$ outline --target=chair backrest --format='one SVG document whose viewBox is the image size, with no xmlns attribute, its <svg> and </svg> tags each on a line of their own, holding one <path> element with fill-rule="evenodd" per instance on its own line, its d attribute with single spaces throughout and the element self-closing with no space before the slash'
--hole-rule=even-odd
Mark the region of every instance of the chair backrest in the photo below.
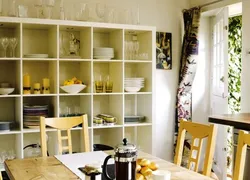
<svg viewBox="0 0 250 180">
<path fill-rule="evenodd" d="M 40 120 L 40 128 L 42 156 L 44 157 L 47 156 L 47 151 L 46 132 L 46 126 L 48 126 L 57 129 L 58 135 L 58 146 L 60 156 L 64 151 L 66 151 L 67 150 L 71 155 L 72 151 L 72 147 L 71 132 L 71 128 L 72 128 L 78 125 L 82 124 L 82 136 L 84 146 L 84 150 L 85 152 L 89 152 L 90 151 L 89 144 L 88 122 L 87 114 L 82 116 L 76 117 L 52 118 L 47 118 L 41 117 Z M 62 129 L 67 131 L 67 136 L 62 136 L 61 133 Z M 64 146 L 62 145 L 62 141 L 64 141 L 67 140 L 68 142 L 68 146 Z"/>
<path fill-rule="evenodd" d="M 208 138 L 207 140 L 207 144 L 205 157 L 203 169 L 203 175 L 210 176 L 211 172 L 213 158 L 214 154 L 216 137 L 217 129 L 215 125 L 205 125 L 187 121 L 181 120 L 178 135 L 177 144 L 175 154 L 174 163 L 180 166 L 182 161 L 182 157 L 186 131 L 190 133 L 192 137 L 192 140 L 190 153 L 188 161 L 188 168 L 191 169 L 191 165 L 195 163 L 194 169 L 193 169 L 196 173 L 198 170 L 199 162 L 200 158 L 200 154 L 202 147 L 202 143 L 204 138 Z M 196 152 L 196 157 L 193 157 L 195 150 Z M 196 141 L 198 141 L 198 145 L 197 146 Z"/>
<path fill-rule="evenodd" d="M 248 132 L 241 130 L 239 132 L 238 143 L 236 155 L 236 158 L 234 172 L 233 180 L 243 180 L 244 169 L 246 157 L 247 149 L 248 144 L 250 147 L 250 134 L 248 134 Z"/>
</svg>

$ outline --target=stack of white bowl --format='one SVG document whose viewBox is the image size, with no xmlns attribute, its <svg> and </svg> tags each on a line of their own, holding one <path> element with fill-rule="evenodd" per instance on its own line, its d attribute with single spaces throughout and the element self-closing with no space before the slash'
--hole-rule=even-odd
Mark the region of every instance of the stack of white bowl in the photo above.
<svg viewBox="0 0 250 180">
<path fill-rule="evenodd" d="M 102 47 L 98 47 L 93 49 L 93 54 L 95 59 L 106 59 L 110 60 L 110 59 L 114 58 L 114 48 Z"/>
<path fill-rule="evenodd" d="M 144 78 L 125 78 L 125 85 L 124 83 L 125 91 L 128 92 L 138 92 L 142 89 L 140 88 L 144 88 L 144 84 L 145 80 Z"/>
</svg>

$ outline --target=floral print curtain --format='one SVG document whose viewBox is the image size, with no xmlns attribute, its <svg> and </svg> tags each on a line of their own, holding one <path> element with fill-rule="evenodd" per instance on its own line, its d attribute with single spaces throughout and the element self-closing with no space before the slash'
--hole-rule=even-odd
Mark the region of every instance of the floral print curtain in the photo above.
<svg viewBox="0 0 250 180">
<path fill-rule="evenodd" d="M 178 128 L 179 120 L 182 119 L 191 120 L 192 116 L 192 86 L 193 82 L 196 72 L 198 57 L 198 47 L 199 49 L 198 33 L 200 20 L 200 16 L 201 12 L 199 7 L 188 10 L 184 10 L 183 13 L 185 32 L 183 41 L 182 52 L 180 63 L 179 82 L 179 86 L 177 92 L 176 112 L 176 116 L 175 135 L 177 136 L 178 132 Z M 185 148 L 188 149 L 189 145 L 188 141 L 185 141 Z"/>
</svg>

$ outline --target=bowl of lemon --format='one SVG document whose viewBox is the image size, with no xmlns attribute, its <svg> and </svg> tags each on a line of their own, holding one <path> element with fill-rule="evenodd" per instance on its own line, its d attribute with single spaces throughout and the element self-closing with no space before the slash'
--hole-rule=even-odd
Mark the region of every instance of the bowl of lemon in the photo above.
<svg viewBox="0 0 250 180">
<path fill-rule="evenodd" d="M 64 85 L 60 87 L 62 90 L 69 94 L 76 94 L 80 92 L 87 87 L 83 82 L 75 77 L 71 78 L 73 79 L 66 80 L 64 81 Z"/>
</svg>

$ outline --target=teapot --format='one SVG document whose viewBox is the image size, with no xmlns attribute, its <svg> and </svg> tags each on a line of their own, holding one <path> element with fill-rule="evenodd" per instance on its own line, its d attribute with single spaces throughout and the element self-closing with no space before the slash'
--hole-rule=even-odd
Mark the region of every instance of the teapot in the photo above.
<svg viewBox="0 0 250 180">
<path fill-rule="evenodd" d="M 115 162 L 115 172 L 116 178 L 114 179 L 121 180 L 136 180 L 136 165 L 137 153 L 137 149 L 135 145 L 128 143 L 128 141 L 125 137 L 123 140 L 123 143 L 116 146 L 115 149 L 115 155 L 110 155 L 105 158 L 103 166 L 103 174 L 106 179 L 111 180 L 113 179 L 108 175 L 107 170 L 107 164 L 109 159 L 114 158 Z"/>
</svg>

